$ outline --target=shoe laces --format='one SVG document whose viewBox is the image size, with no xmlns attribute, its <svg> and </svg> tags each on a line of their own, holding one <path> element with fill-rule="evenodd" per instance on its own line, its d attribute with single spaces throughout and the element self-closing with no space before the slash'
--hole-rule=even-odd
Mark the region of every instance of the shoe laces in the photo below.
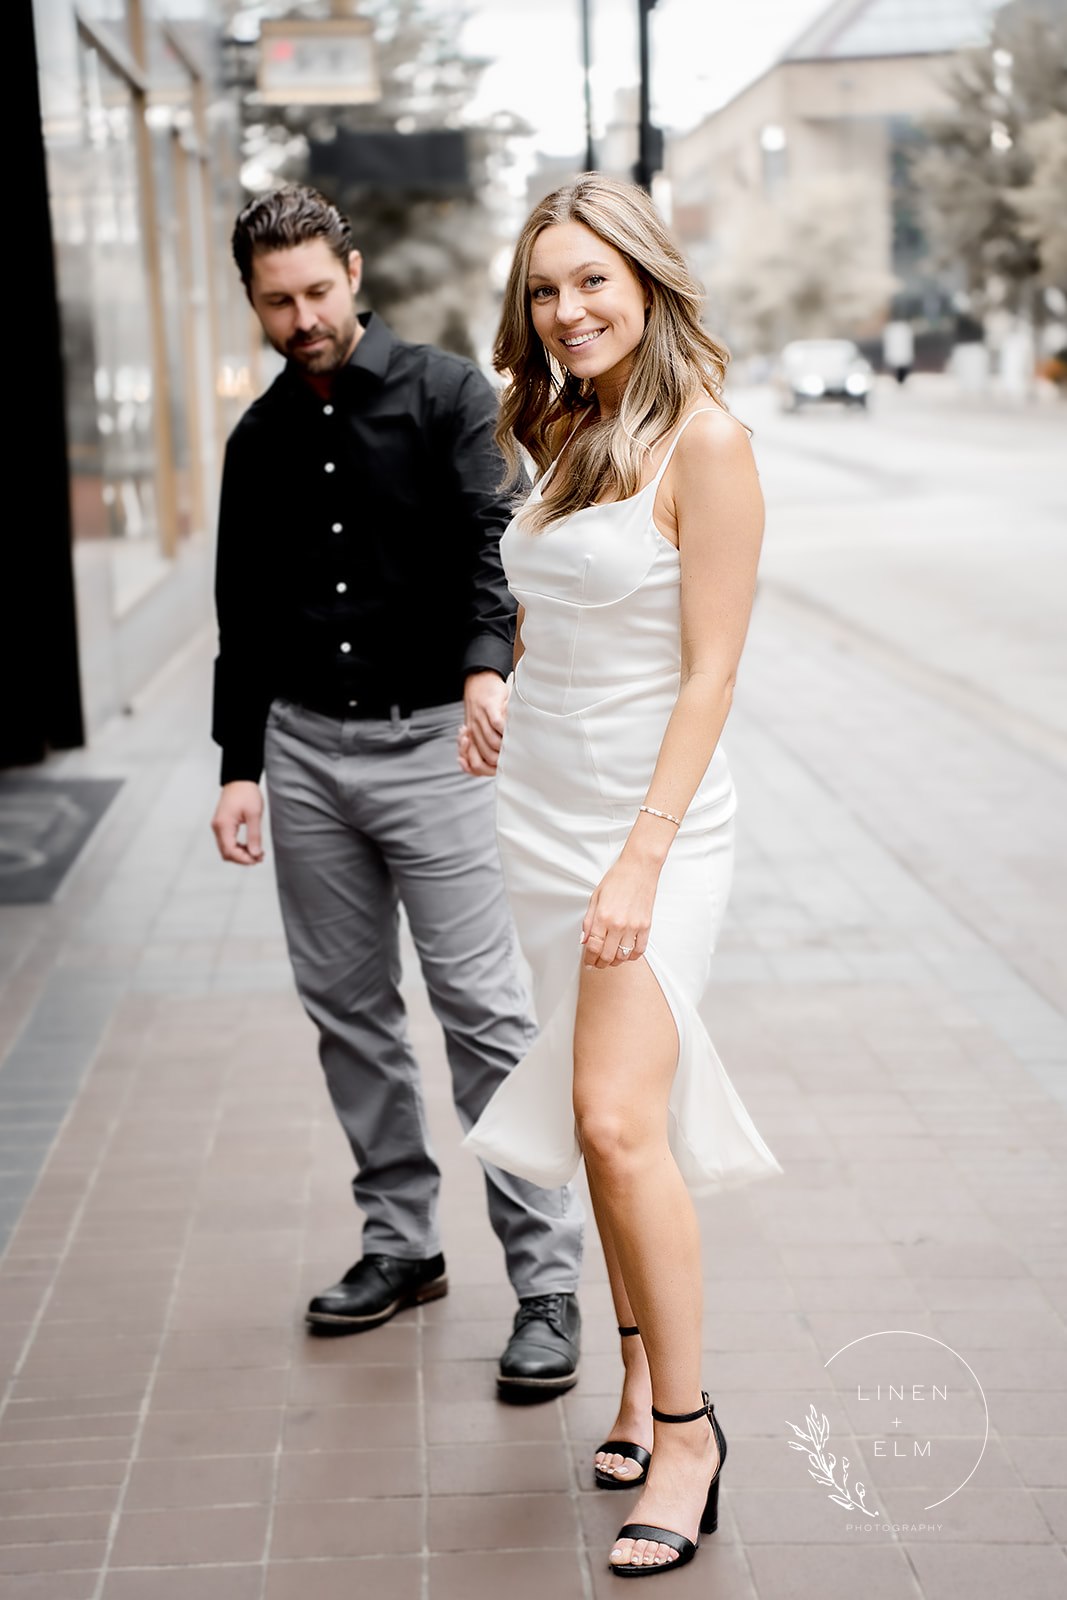
<svg viewBox="0 0 1067 1600">
<path fill-rule="evenodd" d="M 557 1293 L 539 1295 L 521 1299 L 513 1328 L 516 1332 L 531 1321 L 545 1321 L 559 1330 L 562 1322 L 563 1295 Z"/>
</svg>

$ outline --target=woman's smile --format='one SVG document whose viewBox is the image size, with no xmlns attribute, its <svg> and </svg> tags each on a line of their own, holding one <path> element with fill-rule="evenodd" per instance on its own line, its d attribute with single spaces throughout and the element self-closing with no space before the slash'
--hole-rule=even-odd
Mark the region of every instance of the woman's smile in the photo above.
<svg viewBox="0 0 1067 1600">
<path fill-rule="evenodd" d="M 606 330 L 602 327 L 584 331 L 575 335 L 564 336 L 561 341 L 567 349 L 572 350 L 580 348 L 598 338 Z"/>
</svg>

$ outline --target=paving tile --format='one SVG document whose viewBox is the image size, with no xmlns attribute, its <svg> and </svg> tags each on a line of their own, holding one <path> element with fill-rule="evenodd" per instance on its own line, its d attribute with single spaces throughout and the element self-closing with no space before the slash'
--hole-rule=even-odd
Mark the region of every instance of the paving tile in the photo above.
<svg viewBox="0 0 1067 1600">
<path fill-rule="evenodd" d="M 1050 1487 L 1067 1489 L 1067 1437 L 1016 1437 L 1009 1434 L 1002 1437 L 1000 1443 L 1022 1482 L 1032 1488 Z"/>
<path fill-rule="evenodd" d="M 160 1347 L 159 1366 L 162 1372 L 188 1370 L 197 1371 L 224 1368 L 274 1368 L 288 1364 L 291 1337 L 286 1326 L 252 1326 L 241 1329 L 168 1331 Z"/>
<path fill-rule="evenodd" d="M 573 1501 L 564 1494 L 527 1493 L 513 1495 L 491 1494 L 436 1496 L 430 1500 L 428 1539 L 430 1549 L 436 1551 L 507 1549 L 571 1549 L 575 1543 L 577 1528 Z"/>
<path fill-rule="evenodd" d="M 778 1544 L 764 1543 L 750 1550 L 749 1560 L 759 1600 L 810 1600 L 816 1593 L 823 1600 L 854 1600 L 861 1595 L 867 1600 L 932 1600 L 927 1590 L 920 1588 L 902 1550 L 863 1536 L 862 1540 L 849 1544 L 789 1543 L 785 1538 Z M 972 1590 L 960 1590 L 953 1593 L 952 1600 L 965 1593 L 971 1600 Z"/>
<path fill-rule="evenodd" d="M 419 1411 L 414 1404 L 382 1406 L 361 1404 L 289 1407 L 283 1415 L 283 1437 L 285 1449 L 295 1451 L 320 1450 L 348 1450 L 415 1446 L 419 1437 Z"/>
<path fill-rule="evenodd" d="M 48 1484 L 41 1486 L 12 1489 L 0 1487 L 0 1520 L 25 1516 L 44 1517 L 113 1512 L 118 1503 L 121 1491 L 120 1484 L 79 1487 L 57 1487 Z"/>
<path fill-rule="evenodd" d="M 1048 1489 L 1035 1491 L 1033 1498 L 1043 1515 L 1053 1539 L 1059 1543 L 1061 1547 L 1067 1547 L 1067 1490 Z"/>
<path fill-rule="evenodd" d="M 105 1541 L 78 1541 L 80 1542 L 28 1543 L 0 1545 L 0 1575 L 6 1580 L 8 1575 L 30 1575 L 56 1572 L 99 1571 L 103 1564 L 107 1548 Z"/>
<path fill-rule="evenodd" d="M 0 1520 L 0 1546 L 75 1543 L 106 1539 L 110 1526 L 110 1515 L 105 1513 L 80 1513 L 55 1511 L 50 1514 L 14 1515 Z"/>
<path fill-rule="evenodd" d="M 1005 1594 L 1025 1595 L 1027 1600 L 1060 1600 L 1067 1582 L 1067 1556 L 1053 1545 L 1021 1546 L 1014 1544 L 999 1544 L 988 1540 L 982 1543 L 962 1544 L 906 1543 L 903 1550 L 914 1568 L 925 1600 L 958 1600 L 962 1594 L 969 1600 L 1001 1600 Z"/>
<path fill-rule="evenodd" d="M 422 1600 L 424 1562 L 421 1556 L 371 1556 L 363 1559 L 317 1559 L 313 1561 L 272 1562 L 267 1570 L 265 1600 L 308 1600 L 309 1590 L 316 1600 L 351 1600 L 358 1596 L 373 1596 L 375 1600 Z"/>
<path fill-rule="evenodd" d="M 295 1501 L 278 1504 L 274 1516 L 270 1552 L 271 1562 L 287 1559 L 416 1553 L 422 1551 L 424 1539 L 424 1517 L 421 1502 L 411 1498 L 383 1499 L 365 1501 Z"/>
<path fill-rule="evenodd" d="M 260 1600 L 263 1582 L 263 1568 L 258 1565 L 198 1565 L 167 1569 L 137 1569 L 108 1571 L 100 1600 Z"/>
<path fill-rule="evenodd" d="M 414 1404 L 418 1398 L 418 1380 L 415 1368 L 393 1365 L 383 1366 L 362 1363 L 356 1364 L 294 1368 L 289 1376 L 288 1399 L 290 1405 L 339 1406 Z"/>
<path fill-rule="evenodd" d="M 123 1506 L 125 1512 L 184 1507 L 206 1507 L 270 1503 L 273 1497 L 275 1458 L 269 1454 L 199 1458 L 140 1459 L 133 1462 Z"/>
<path fill-rule="evenodd" d="M 424 1474 L 422 1452 L 414 1448 L 382 1448 L 344 1452 L 321 1450 L 305 1453 L 290 1451 L 283 1453 L 278 1465 L 277 1498 L 279 1502 L 388 1498 L 419 1496 L 423 1493 Z"/>
<path fill-rule="evenodd" d="M 999 1431 L 1016 1436 L 1053 1436 L 1061 1438 L 1067 1436 L 1067 1394 L 1032 1392 L 1028 1390 L 1010 1391 L 986 1389 L 986 1398 L 990 1415 Z"/>
<path fill-rule="evenodd" d="M 128 1437 L 81 1439 L 76 1441 L 52 1440 L 11 1443 L 0 1442 L 0 1472 L 55 1463 L 65 1469 L 72 1465 L 104 1464 L 119 1461 L 124 1462 L 129 1458 L 131 1441 Z"/>
<path fill-rule="evenodd" d="M 1005 1487 L 981 1488 L 972 1483 L 934 1510 L 924 1512 L 923 1502 L 928 1500 L 928 1491 L 903 1493 L 887 1490 L 881 1491 L 879 1509 L 884 1520 L 902 1525 L 929 1520 L 939 1524 L 938 1542 L 978 1542 L 982 1539 L 991 1540 L 994 1533 L 996 1542 L 1035 1545 L 1051 1542 L 1052 1536 L 1033 1492 L 1027 1489 Z M 942 1485 L 948 1480 L 938 1472 L 938 1483 Z"/>
<path fill-rule="evenodd" d="M 534 1551 L 510 1551 L 506 1553 L 474 1551 L 457 1554 L 431 1554 L 428 1565 L 429 1577 L 428 1600 L 470 1600 L 474 1596 L 508 1595 L 508 1600 L 543 1600 L 548 1593 L 556 1600 L 583 1600 L 586 1594 L 581 1566 L 575 1552 L 546 1549 Z"/>
<path fill-rule="evenodd" d="M 185 1507 L 123 1512 L 109 1557 L 109 1565 L 114 1568 L 165 1566 L 198 1563 L 250 1563 L 262 1558 L 269 1517 L 267 1506 Z"/>
<path fill-rule="evenodd" d="M 275 1450 L 282 1423 L 282 1412 L 275 1408 L 265 1408 L 194 1412 L 150 1411 L 145 1420 L 138 1447 L 139 1458 L 220 1455 L 257 1455 Z"/>
<path fill-rule="evenodd" d="M 1024 1348 L 1010 1349 L 977 1349 L 970 1354 L 970 1361 L 986 1390 L 995 1388 L 1001 1391 L 1022 1390 L 1038 1391 L 1059 1398 L 1064 1398 L 1063 1391 L 1067 1389 L 1067 1351 L 1029 1350 Z"/>
<path fill-rule="evenodd" d="M 94 1600 L 99 1580 L 97 1570 L 90 1570 L 61 1572 L 51 1571 L 4 1575 L 2 1589 L 4 1600 Z"/>
<path fill-rule="evenodd" d="M 152 1386 L 151 1407 L 154 1413 L 172 1411 L 201 1411 L 212 1407 L 227 1410 L 267 1406 L 277 1408 L 284 1402 L 290 1374 L 287 1367 L 256 1367 L 252 1368 L 160 1372 Z"/>
<path fill-rule="evenodd" d="M 560 1438 L 560 1421 L 558 1408 L 552 1405 L 505 1406 L 492 1401 L 473 1401 L 467 1404 L 453 1403 L 430 1403 L 425 1408 L 426 1437 L 430 1444 L 493 1442 L 550 1441 Z"/>
<path fill-rule="evenodd" d="M 433 1446 L 428 1450 L 429 1492 L 434 1497 L 554 1492 L 567 1494 L 571 1487 L 571 1468 L 566 1451 L 561 1444 L 526 1442 L 518 1447 L 508 1444 L 492 1444 Z"/>
</svg>

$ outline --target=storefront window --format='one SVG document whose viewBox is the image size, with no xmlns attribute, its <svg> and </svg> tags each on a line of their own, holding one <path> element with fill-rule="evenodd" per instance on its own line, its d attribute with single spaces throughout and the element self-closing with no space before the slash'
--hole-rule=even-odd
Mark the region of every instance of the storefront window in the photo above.
<svg viewBox="0 0 1067 1600">
<path fill-rule="evenodd" d="M 103 513 L 86 531 L 128 541 L 155 541 L 157 529 L 152 428 L 153 385 L 145 275 L 145 262 L 131 91 L 125 82 L 112 71 L 95 50 L 86 44 L 82 50 L 83 105 L 87 192 L 84 198 L 85 243 L 92 277 L 89 308 L 92 340 L 91 402 L 96 436 L 95 463 L 86 428 L 79 428 L 84 468 L 93 464 Z"/>
</svg>

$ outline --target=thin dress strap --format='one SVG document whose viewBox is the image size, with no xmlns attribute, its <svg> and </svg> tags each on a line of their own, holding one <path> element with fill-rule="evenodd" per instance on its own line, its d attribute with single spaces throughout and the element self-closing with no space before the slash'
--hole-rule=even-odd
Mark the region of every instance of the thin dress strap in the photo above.
<svg viewBox="0 0 1067 1600">
<path fill-rule="evenodd" d="M 691 420 L 698 415 L 721 410 L 719 406 L 708 406 L 710 407 L 699 408 L 690 413 L 676 430 L 668 449 L 654 477 L 646 487 L 650 487 L 652 483 L 659 483 L 671 459 L 679 439 Z"/>
</svg>

